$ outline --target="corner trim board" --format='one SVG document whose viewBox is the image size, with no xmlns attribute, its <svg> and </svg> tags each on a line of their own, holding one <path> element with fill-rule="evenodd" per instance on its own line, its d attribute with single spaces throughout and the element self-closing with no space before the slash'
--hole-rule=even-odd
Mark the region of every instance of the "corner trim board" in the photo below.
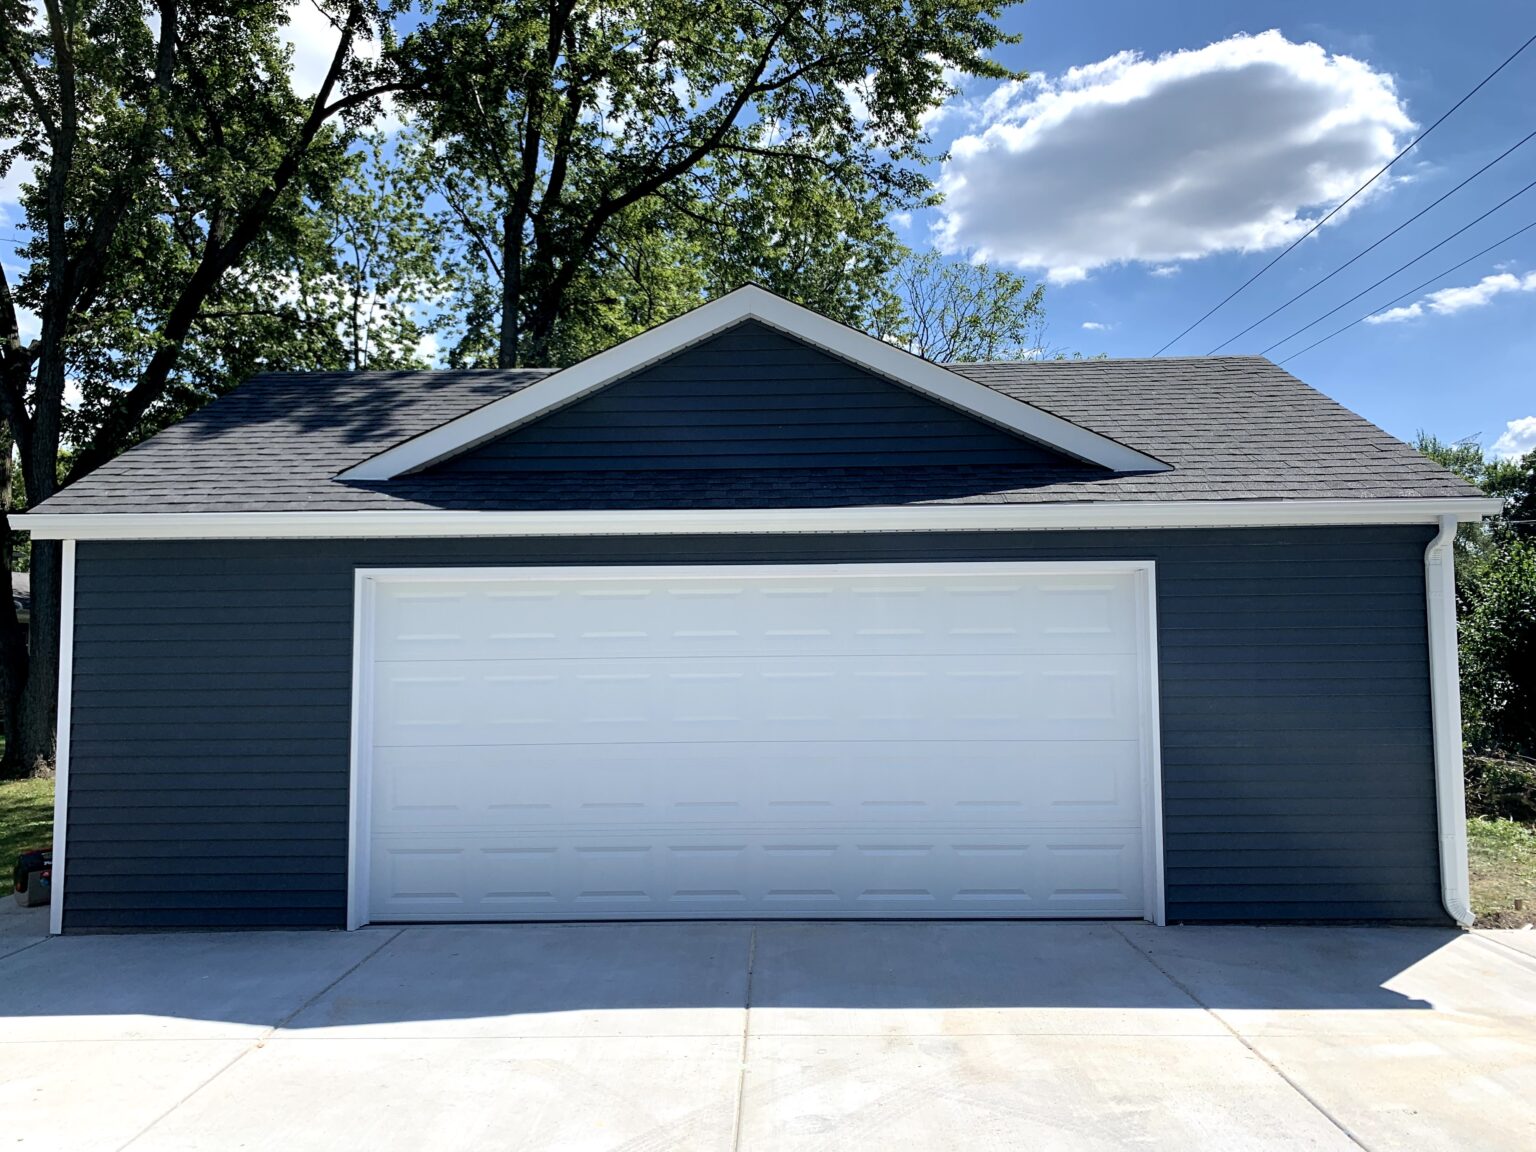
<svg viewBox="0 0 1536 1152">
<path fill-rule="evenodd" d="M 1469 521 L 1497 514 L 1503 508 L 1500 500 L 1474 497 L 1191 501 L 960 505 L 928 504 L 841 508 L 520 511 L 454 511 L 419 509 L 390 511 L 110 513 L 29 513 L 17 518 L 17 525 L 37 539 L 224 539 L 581 536 L 604 535 L 739 535 L 801 533 L 1258 527 L 1437 523 L 1446 515 Z"/>
<path fill-rule="evenodd" d="M 1169 470 L 1166 463 L 1027 403 L 1003 395 L 900 348 L 829 319 L 758 286 L 747 285 L 521 389 L 394 446 L 340 473 L 340 480 L 388 480 L 447 459 L 523 425 L 746 320 L 756 320 L 957 409 L 1080 459 L 1115 471 L 1156 472 Z"/>
<path fill-rule="evenodd" d="M 1425 550 L 1425 576 L 1433 736 L 1442 899 L 1446 912 L 1461 926 L 1470 927 L 1475 919 L 1470 903 L 1462 745 L 1462 735 L 1454 564 L 1454 544 L 1458 520 L 1452 513 L 1440 517 L 1439 530 Z"/>
<path fill-rule="evenodd" d="M 54 830 L 52 852 L 49 932 L 53 935 L 61 934 L 63 930 L 67 838 L 70 747 L 73 674 L 76 555 L 76 541 L 66 538 L 62 548 L 58 699 L 56 715 Z"/>
</svg>

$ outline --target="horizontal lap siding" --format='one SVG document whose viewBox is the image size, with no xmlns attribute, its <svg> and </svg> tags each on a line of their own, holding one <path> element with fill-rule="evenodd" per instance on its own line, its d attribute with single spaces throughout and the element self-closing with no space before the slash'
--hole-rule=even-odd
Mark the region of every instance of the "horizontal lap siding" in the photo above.
<svg viewBox="0 0 1536 1152">
<path fill-rule="evenodd" d="M 1281 530 L 505 540 L 83 542 L 78 547 L 75 668 L 66 899 L 66 928 L 340 926 L 345 913 L 353 570 L 361 566 L 1153 559 L 1157 564 L 1167 902 L 1170 920 L 1387 919 L 1441 921 L 1422 564 L 1427 527 Z"/>
<path fill-rule="evenodd" d="M 1062 464 L 1065 457 L 920 395 L 758 323 L 744 323 L 565 408 L 436 466 L 432 471 L 458 473 L 612 469 L 709 469 L 834 467 L 951 464 Z"/>
</svg>

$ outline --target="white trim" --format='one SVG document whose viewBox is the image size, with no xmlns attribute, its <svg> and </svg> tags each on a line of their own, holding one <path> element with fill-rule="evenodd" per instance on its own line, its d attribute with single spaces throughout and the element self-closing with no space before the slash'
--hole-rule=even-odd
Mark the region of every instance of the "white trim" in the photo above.
<svg viewBox="0 0 1536 1152">
<path fill-rule="evenodd" d="M 1150 561 L 1139 566 L 1143 577 L 1138 581 L 1140 624 L 1146 647 L 1141 707 L 1147 720 L 1143 729 L 1144 759 L 1149 769 L 1143 774 L 1143 795 L 1145 862 L 1147 920 L 1158 926 L 1166 925 L 1166 881 L 1163 835 L 1164 827 L 1160 717 L 1160 662 L 1158 652 L 1156 565 Z"/>
<path fill-rule="evenodd" d="M 515 579 L 582 581 L 594 578 L 650 580 L 696 579 L 711 580 L 727 577 L 892 575 L 897 576 L 955 576 L 996 574 L 1063 575 L 1106 573 L 1129 573 L 1151 570 L 1152 560 L 1024 561 L 981 561 L 941 562 L 870 562 L 647 565 L 400 567 L 358 568 L 357 578 L 380 582 L 497 582 Z"/>
<path fill-rule="evenodd" d="M 375 580 L 360 569 L 354 579 L 353 650 L 353 685 L 349 761 L 349 836 L 346 927 L 349 931 L 368 924 L 369 855 L 357 847 L 368 843 L 370 835 L 369 821 L 372 776 L 371 743 L 373 695 L 374 601 Z"/>
<path fill-rule="evenodd" d="M 1441 516 L 1439 530 L 1425 551 L 1426 594 L 1442 900 L 1446 910 L 1460 925 L 1471 926 L 1475 919 L 1470 903 L 1463 762 L 1454 565 L 1454 543 L 1458 523 L 1455 514 Z"/>
<path fill-rule="evenodd" d="M 381 481 L 426 467 L 538 418 L 740 322 L 753 319 L 974 416 L 1047 445 L 1076 458 L 1117 471 L 1166 471 L 1169 465 L 1118 442 L 977 383 L 883 341 L 836 322 L 754 285 L 744 286 L 627 341 L 397 445 L 340 473 L 340 479 Z"/>
<path fill-rule="evenodd" d="M 59 662 L 58 698 L 56 716 L 54 826 L 52 848 L 49 932 L 55 935 L 63 932 L 64 893 L 67 834 L 73 674 L 76 557 L 76 541 L 66 539 L 63 543 L 60 587 Z"/>
<path fill-rule="evenodd" d="M 123 514 L 101 513 L 28 513 L 18 518 L 18 526 L 36 539 L 384 538 L 396 537 L 780 534 L 784 533 L 1184 528 L 1434 523 L 1447 514 L 1469 520 L 1498 514 L 1503 502 L 1485 498 L 1448 498 L 1191 501 L 935 505 L 835 508 L 521 511 L 444 511 L 440 510 Z"/>
<path fill-rule="evenodd" d="M 347 929 L 364 927 L 368 920 L 372 702 L 374 689 L 373 649 L 377 584 L 387 582 L 503 581 L 508 579 L 583 580 L 599 575 L 605 579 L 717 579 L 721 576 L 869 575 L 928 576 L 1026 573 L 1032 575 L 1135 573 L 1143 577 L 1138 581 L 1139 619 L 1146 656 L 1143 697 L 1144 725 L 1142 832 L 1144 851 L 1145 919 L 1159 925 L 1166 923 L 1165 868 L 1163 858 L 1162 768 L 1159 724 L 1155 562 L 1150 560 L 1108 560 L 1100 561 L 992 561 L 933 563 L 872 563 L 628 566 L 360 568 L 355 571 L 349 849 L 348 854 Z M 1097 913 L 1080 913 L 1070 918 L 1103 918 Z"/>
</svg>

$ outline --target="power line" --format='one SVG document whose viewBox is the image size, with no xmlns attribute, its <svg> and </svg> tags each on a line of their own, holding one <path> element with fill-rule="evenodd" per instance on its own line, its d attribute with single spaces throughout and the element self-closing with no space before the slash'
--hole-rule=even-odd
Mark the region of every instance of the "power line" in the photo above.
<svg viewBox="0 0 1536 1152">
<path fill-rule="evenodd" d="M 1536 179 L 1456 231 L 1335 307 L 1262 350 L 1261 355 L 1267 355 L 1274 349 L 1288 342 L 1396 276 L 1467 231 L 1517 198 L 1536 187 Z"/>
<path fill-rule="evenodd" d="M 1528 142 L 1536 137 L 1536 130 L 1532 132 L 1456 185 L 1437 199 L 1395 227 L 1349 259 L 1232 337 L 1213 348 L 1209 354 L 1213 355 L 1256 328 L 1321 286 L 1405 228 L 1419 219 L 1441 203 Z"/>
<path fill-rule="evenodd" d="M 1203 323 L 1258 279 L 1372 185 L 1414 147 L 1425 139 L 1466 102 L 1536 41 L 1536 33 L 1463 96 L 1424 131 L 1414 138 L 1397 154 L 1343 201 L 1337 205 L 1280 253 L 1189 326 L 1158 349 L 1154 356 L 1159 356 L 1170 347 Z"/>
<path fill-rule="evenodd" d="M 1491 252 L 1528 231 L 1536 227 L 1536 219 L 1521 228 L 1454 265 L 1433 276 L 1382 305 L 1377 306 L 1363 315 L 1285 358 L 1279 363 L 1284 364 L 1313 349 L 1372 317 L 1389 309 Z"/>
</svg>

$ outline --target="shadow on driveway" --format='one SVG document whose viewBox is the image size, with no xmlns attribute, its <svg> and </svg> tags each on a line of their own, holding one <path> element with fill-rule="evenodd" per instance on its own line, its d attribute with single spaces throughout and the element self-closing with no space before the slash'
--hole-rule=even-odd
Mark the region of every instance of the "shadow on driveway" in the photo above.
<svg viewBox="0 0 1536 1152">
<path fill-rule="evenodd" d="M 1432 994 L 1393 986 L 1405 972 L 1423 967 L 1463 934 L 1450 930 L 1347 927 L 1283 928 L 1156 928 L 1145 924 L 978 922 L 746 923 L 712 922 L 379 927 L 348 934 L 282 932 L 63 937 L 0 959 L 0 1013 L 14 1032 L 29 1018 L 157 1018 L 292 1029 L 389 1025 L 669 1009 L 799 1010 L 1138 1009 L 1413 1010 L 1435 1007 Z M 1478 996 L 1505 997 L 1508 990 L 1480 989 L 1474 973 L 1449 995 L 1475 1010 Z M 1465 967 L 1447 952 L 1430 968 Z"/>
</svg>

